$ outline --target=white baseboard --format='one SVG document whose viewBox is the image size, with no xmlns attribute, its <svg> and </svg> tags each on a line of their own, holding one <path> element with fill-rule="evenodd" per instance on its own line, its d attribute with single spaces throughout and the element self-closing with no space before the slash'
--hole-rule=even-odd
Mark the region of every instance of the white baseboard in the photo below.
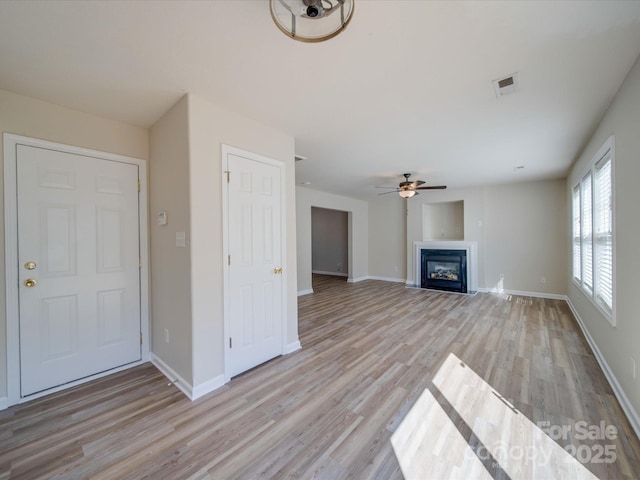
<svg viewBox="0 0 640 480">
<path fill-rule="evenodd" d="M 561 300 L 566 300 L 568 299 L 566 295 L 525 291 L 491 288 L 479 288 L 477 292 L 490 293 L 496 293 L 510 295 L 514 295 L 530 297 Z"/>
<path fill-rule="evenodd" d="M 298 291 L 297 294 L 298 297 L 314 293 L 313 289 L 310 289 L 306 290 Z"/>
<path fill-rule="evenodd" d="M 301 349 L 302 348 L 299 340 L 294 342 L 293 342 L 286 345 L 284 354 L 289 354 Z"/>
<path fill-rule="evenodd" d="M 365 276 L 363 277 L 353 278 L 349 277 L 347 280 L 348 283 L 356 283 L 358 282 L 367 280 L 370 277 Z"/>
<path fill-rule="evenodd" d="M 194 387 L 193 386 L 191 400 L 195 400 L 225 385 L 225 380 L 224 375 L 218 375 L 218 376 Z"/>
<path fill-rule="evenodd" d="M 0 410 L 3 410 L 8 408 L 8 398 L 6 397 L 0 397 Z"/>
<path fill-rule="evenodd" d="M 312 274 L 327 275 L 333 276 L 348 277 L 348 274 L 343 272 L 332 272 L 328 271 L 312 270 Z"/>
<path fill-rule="evenodd" d="M 613 391 L 628 419 L 637 436 L 640 438 L 640 417 L 626 395 L 610 367 L 608 365 L 604 357 L 600 351 L 595 341 L 587 329 L 583 321 L 572 303 L 567 296 L 566 301 L 575 318 L 597 361 L 604 373 Z"/>
<path fill-rule="evenodd" d="M 368 276 L 367 279 L 372 280 L 377 280 L 390 282 L 399 283 L 404 283 L 405 281 L 404 279 L 400 278 L 388 277 L 372 276 Z"/>
<path fill-rule="evenodd" d="M 163 361 L 153 353 L 151 353 L 151 362 L 160 372 L 166 376 L 168 380 L 172 383 L 190 399 L 192 399 L 193 389 L 192 385 L 184 379 Z"/>
</svg>

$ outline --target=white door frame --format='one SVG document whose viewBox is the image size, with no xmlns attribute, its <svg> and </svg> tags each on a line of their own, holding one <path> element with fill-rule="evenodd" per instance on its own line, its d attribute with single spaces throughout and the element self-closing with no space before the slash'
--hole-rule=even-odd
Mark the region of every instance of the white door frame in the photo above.
<svg viewBox="0 0 640 480">
<path fill-rule="evenodd" d="M 224 359 L 224 383 L 230 381 L 229 360 L 230 351 L 229 342 L 231 322 L 230 315 L 230 292 L 228 256 L 229 252 L 229 207 L 227 173 L 227 158 L 229 154 L 240 156 L 251 160 L 264 163 L 278 167 L 280 171 L 280 177 L 281 239 L 281 262 L 283 271 L 282 276 L 282 336 L 281 355 L 287 354 L 287 324 L 288 320 L 287 311 L 286 293 L 288 284 L 287 275 L 288 271 L 286 263 L 286 211 L 285 166 L 284 162 L 227 145 L 221 144 L 222 215 L 223 243 L 223 314 L 224 318 L 223 327 Z"/>
<path fill-rule="evenodd" d="M 106 375 L 138 365 L 149 361 L 150 337 L 149 332 L 148 283 L 148 242 L 146 161 L 139 159 L 11 134 L 5 132 L 3 136 L 4 150 L 4 203 L 6 307 L 7 336 L 6 340 L 7 354 L 7 407 L 74 386 Z M 41 392 L 24 398 L 20 396 L 19 316 L 18 261 L 17 150 L 18 145 L 30 146 L 136 165 L 139 169 L 140 192 L 139 197 L 139 236 L 141 261 L 140 278 L 140 305 L 142 340 L 140 361 Z"/>
</svg>

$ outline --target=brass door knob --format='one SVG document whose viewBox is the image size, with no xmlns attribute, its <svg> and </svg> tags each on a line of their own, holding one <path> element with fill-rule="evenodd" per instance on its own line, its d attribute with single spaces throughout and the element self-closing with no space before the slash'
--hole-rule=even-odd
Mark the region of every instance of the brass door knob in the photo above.
<svg viewBox="0 0 640 480">
<path fill-rule="evenodd" d="M 33 287 L 37 284 L 36 280 L 32 279 L 26 279 L 24 282 L 25 287 L 29 288 Z"/>
<path fill-rule="evenodd" d="M 283 271 L 282 268 L 274 268 L 274 274 L 282 274 Z"/>
<path fill-rule="evenodd" d="M 29 261 L 24 264 L 24 268 L 27 270 L 34 270 L 37 266 L 37 264 L 36 263 L 32 261 Z"/>
</svg>

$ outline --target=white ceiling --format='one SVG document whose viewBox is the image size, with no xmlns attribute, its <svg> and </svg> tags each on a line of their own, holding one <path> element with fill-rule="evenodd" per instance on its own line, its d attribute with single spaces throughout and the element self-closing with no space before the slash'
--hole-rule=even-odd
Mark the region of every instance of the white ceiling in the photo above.
<svg viewBox="0 0 640 480">
<path fill-rule="evenodd" d="M 403 172 L 411 172 L 428 183 L 454 187 L 564 177 L 640 53 L 640 1 L 485 1 L 357 0 L 353 20 L 345 31 L 330 41 L 309 45 L 286 38 L 273 24 L 266 0 L 162 1 L 0 1 L 0 88 L 141 126 L 150 126 L 187 91 L 295 136 L 297 153 L 309 159 L 296 164 L 298 184 L 310 180 L 311 188 L 368 199 L 381 192 L 374 185 L 397 185 Z M 491 81 L 518 71 L 521 91 L 496 99 Z"/>
</svg>

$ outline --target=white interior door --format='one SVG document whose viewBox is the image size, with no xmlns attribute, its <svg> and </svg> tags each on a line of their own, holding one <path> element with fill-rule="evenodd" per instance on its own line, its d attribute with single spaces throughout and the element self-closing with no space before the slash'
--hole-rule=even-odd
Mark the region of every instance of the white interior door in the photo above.
<svg viewBox="0 0 640 480">
<path fill-rule="evenodd" d="M 281 222 L 281 167 L 229 153 L 227 157 L 228 185 L 228 247 L 230 258 L 228 263 L 229 297 L 229 334 L 226 373 L 231 377 L 282 354 L 283 316 L 282 290 L 283 286 Z"/>
<path fill-rule="evenodd" d="M 25 145 L 17 145 L 17 164 L 20 380 L 21 396 L 26 396 L 133 362 L 141 359 L 140 272 L 140 255 L 138 207 L 138 166 L 134 165 Z"/>
</svg>

